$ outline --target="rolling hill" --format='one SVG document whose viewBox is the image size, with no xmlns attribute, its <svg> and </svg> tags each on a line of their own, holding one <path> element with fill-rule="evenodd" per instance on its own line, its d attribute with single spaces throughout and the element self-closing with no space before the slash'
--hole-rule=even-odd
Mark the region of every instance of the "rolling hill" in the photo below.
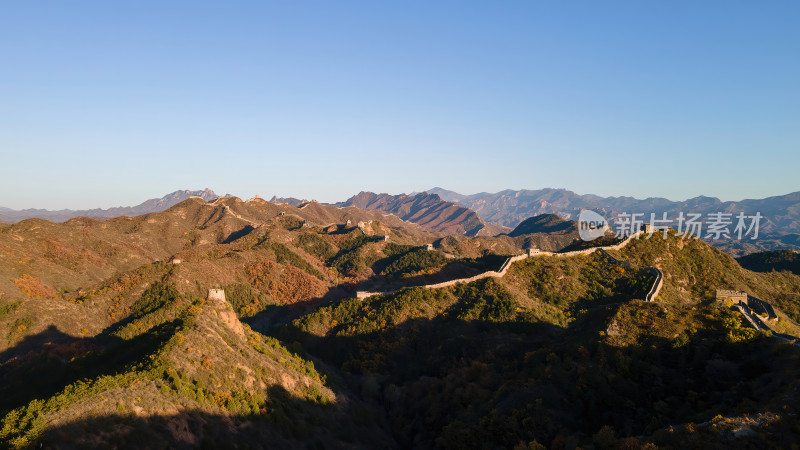
<svg viewBox="0 0 800 450">
<path fill-rule="evenodd" d="M 800 363 L 795 345 L 748 327 L 743 315 L 714 299 L 716 289 L 739 289 L 776 307 L 775 331 L 800 336 L 800 276 L 787 272 L 755 272 L 742 268 L 732 257 L 702 241 L 677 238 L 636 240 L 621 249 L 576 256 L 550 255 L 530 257 L 510 264 L 505 275 L 433 289 L 419 286 L 499 269 L 500 264 L 534 244 L 557 252 L 574 241 L 575 223 L 550 215 L 531 217 L 505 236 L 446 235 L 380 211 L 308 202 L 296 206 L 224 196 L 210 202 L 194 197 L 161 212 L 103 220 L 76 218 L 59 224 L 35 218 L 0 227 L 0 447 L 118 447 L 445 448 L 608 448 L 785 447 L 800 438 L 797 422 Z M 658 267 L 665 284 L 655 302 L 643 302 L 655 276 L 641 267 Z M 356 298 L 362 290 L 392 290 L 393 294 Z"/>
</svg>

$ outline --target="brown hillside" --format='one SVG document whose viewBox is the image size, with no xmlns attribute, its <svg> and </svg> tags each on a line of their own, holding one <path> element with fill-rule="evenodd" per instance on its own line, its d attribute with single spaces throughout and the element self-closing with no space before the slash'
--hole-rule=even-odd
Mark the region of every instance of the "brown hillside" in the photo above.
<svg viewBox="0 0 800 450">
<path fill-rule="evenodd" d="M 339 205 L 343 206 L 355 206 L 362 209 L 371 210 L 378 210 L 393 214 L 404 220 L 419 224 L 426 228 L 448 234 L 458 234 L 470 236 L 493 236 L 508 230 L 504 227 L 485 222 L 473 211 L 456 203 L 444 201 L 437 194 L 420 193 L 412 196 L 403 194 L 398 195 L 378 194 L 367 192 L 362 192 Z"/>
</svg>

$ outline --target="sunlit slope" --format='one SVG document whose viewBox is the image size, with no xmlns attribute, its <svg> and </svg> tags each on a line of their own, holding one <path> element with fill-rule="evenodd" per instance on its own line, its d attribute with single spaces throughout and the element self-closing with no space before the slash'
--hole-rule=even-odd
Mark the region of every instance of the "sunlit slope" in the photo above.
<svg viewBox="0 0 800 450">
<path fill-rule="evenodd" d="M 275 340 L 255 333 L 241 323 L 229 303 L 214 299 L 202 300 L 182 295 L 169 284 L 155 284 L 149 291 L 131 318 L 95 341 L 96 349 L 74 358 L 65 367 L 42 355 L 35 361 L 23 359 L 0 366 L 3 377 L 12 381 L 25 373 L 31 378 L 22 386 L 4 385 L 3 409 L 15 408 L 3 418 L 0 440 L 6 445 L 16 447 L 38 442 L 50 445 L 107 446 L 136 442 L 138 446 L 158 446 L 167 441 L 178 446 L 251 444 L 265 440 L 281 447 L 300 447 L 327 442 L 334 447 L 358 446 L 358 442 L 392 442 L 373 419 L 355 423 L 349 415 L 375 416 L 346 393 L 334 393 L 312 363 L 292 353 Z M 58 370 L 45 372 L 48 364 Z"/>
</svg>

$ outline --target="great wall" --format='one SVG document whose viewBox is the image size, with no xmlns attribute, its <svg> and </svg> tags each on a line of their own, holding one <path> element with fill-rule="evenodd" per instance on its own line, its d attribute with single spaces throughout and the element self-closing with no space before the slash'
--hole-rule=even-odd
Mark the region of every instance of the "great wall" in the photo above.
<svg viewBox="0 0 800 450">
<path fill-rule="evenodd" d="M 778 321 L 778 317 L 773 307 L 768 303 L 750 295 L 742 291 L 716 290 L 716 301 L 726 303 L 741 313 L 746 322 L 754 329 L 758 331 L 771 333 L 774 338 L 789 342 L 794 342 L 799 345 L 797 337 L 777 331 L 773 325 Z"/>
<path fill-rule="evenodd" d="M 608 253 L 608 250 L 620 250 L 644 234 L 652 235 L 652 230 L 645 225 L 642 229 L 630 235 L 621 242 L 616 244 L 566 252 L 553 252 L 530 249 L 524 254 L 508 257 L 497 271 L 490 270 L 471 277 L 456 279 L 438 283 L 414 286 L 430 289 L 436 289 L 450 287 L 459 284 L 468 283 L 491 277 L 500 278 L 505 275 L 513 263 L 524 259 L 543 256 L 570 257 L 591 254 L 595 252 L 599 252 L 610 261 L 621 266 L 649 272 L 656 278 L 645 296 L 645 301 L 652 302 L 656 300 L 664 284 L 664 279 L 662 271 L 655 267 L 637 266 L 627 261 L 617 259 Z M 797 337 L 778 332 L 768 323 L 777 319 L 773 307 L 768 303 L 739 291 L 717 290 L 717 301 L 722 296 L 734 300 L 733 307 L 740 312 L 750 326 L 759 331 L 768 331 L 776 338 L 797 343 L 799 345 Z M 377 295 L 390 295 L 402 289 L 372 292 L 368 291 L 356 291 L 356 297 L 361 300 Z M 224 211 L 239 219 L 255 225 L 259 224 L 239 215 L 225 204 Z M 209 298 L 220 298 L 224 301 L 224 292 L 220 289 L 209 290 Z M 337 230 L 351 225 L 349 219 L 346 224 L 330 223 L 322 229 L 336 225 Z M 358 222 L 358 228 L 366 234 L 365 227 L 368 223 Z M 388 241 L 388 236 L 372 236 L 380 240 Z M 426 248 L 430 251 L 434 251 L 432 244 L 427 244 Z M 456 259 L 455 255 L 443 254 L 449 259 Z M 174 264 L 179 264 L 181 260 L 175 260 Z M 305 203 L 301 208 L 309 204 Z"/>
<path fill-rule="evenodd" d="M 487 278 L 493 277 L 498 278 L 503 277 L 514 262 L 529 258 L 544 256 L 569 257 L 589 254 L 600 251 L 613 262 L 629 267 L 633 267 L 650 272 L 655 276 L 654 282 L 646 295 L 645 300 L 650 302 L 656 299 L 663 285 L 663 273 L 656 267 L 636 267 L 626 261 L 622 261 L 608 255 L 607 250 L 620 250 L 644 233 L 649 233 L 649 229 L 644 229 L 630 235 L 620 243 L 614 245 L 594 247 L 586 249 L 560 253 L 529 249 L 527 253 L 508 257 L 497 271 L 487 271 L 472 277 L 451 280 L 439 283 L 416 286 L 431 289 L 443 288 L 453 286 L 457 284 L 468 283 Z M 365 291 L 357 291 L 356 298 L 363 299 L 378 295 L 391 295 L 399 290 L 373 292 Z"/>
</svg>

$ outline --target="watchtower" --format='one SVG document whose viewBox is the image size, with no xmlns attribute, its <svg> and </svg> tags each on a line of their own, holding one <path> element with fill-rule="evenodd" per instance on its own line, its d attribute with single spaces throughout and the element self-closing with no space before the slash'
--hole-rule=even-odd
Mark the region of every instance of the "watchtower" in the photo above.
<svg viewBox="0 0 800 450">
<path fill-rule="evenodd" d="M 209 289 L 208 292 L 207 299 L 210 300 L 214 299 L 224 301 L 222 302 L 226 301 L 226 299 L 224 289 Z"/>
</svg>

